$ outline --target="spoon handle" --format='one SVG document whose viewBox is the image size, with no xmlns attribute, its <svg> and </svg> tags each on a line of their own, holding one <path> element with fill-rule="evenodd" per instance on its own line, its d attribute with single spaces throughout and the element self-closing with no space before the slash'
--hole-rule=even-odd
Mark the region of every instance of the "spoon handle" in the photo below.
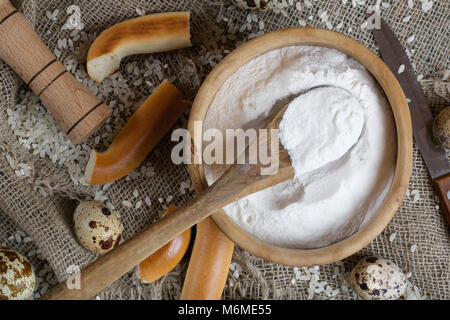
<svg viewBox="0 0 450 320">
<path fill-rule="evenodd" d="M 113 250 L 99 258 L 81 271 L 80 283 L 81 289 L 69 289 L 66 283 L 62 283 L 41 299 L 90 299 L 107 287 L 142 261 L 187 229 L 191 227 L 210 215 L 216 210 L 230 203 L 255 191 L 251 184 L 268 178 L 259 174 L 258 165 L 234 165 L 215 183 L 189 202 L 185 206 L 162 218 L 148 227 Z"/>
</svg>

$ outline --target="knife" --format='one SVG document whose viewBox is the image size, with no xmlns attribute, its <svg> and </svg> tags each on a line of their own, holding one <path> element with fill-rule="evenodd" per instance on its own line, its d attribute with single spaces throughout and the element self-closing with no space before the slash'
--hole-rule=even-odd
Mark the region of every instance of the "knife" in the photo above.
<svg viewBox="0 0 450 320">
<path fill-rule="evenodd" d="M 380 28 L 374 28 L 373 33 L 374 37 L 384 61 L 396 77 L 400 84 L 407 98 L 412 119 L 413 135 L 427 167 L 437 193 L 439 197 L 444 216 L 450 226 L 450 168 L 449 161 L 443 149 L 437 145 L 433 138 L 432 133 L 433 116 L 427 104 L 423 90 L 416 78 L 415 73 L 411 64 L 402 45 L 394 33 L 384 20 L 380 18 Z M 404 68 L 403 72 L 400 71 Z"/>
</svg>

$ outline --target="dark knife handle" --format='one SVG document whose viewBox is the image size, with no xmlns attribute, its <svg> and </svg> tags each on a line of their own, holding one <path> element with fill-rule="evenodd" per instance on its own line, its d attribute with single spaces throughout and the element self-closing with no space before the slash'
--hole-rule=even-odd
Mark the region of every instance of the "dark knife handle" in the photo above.
<svg viewBox="0 0 450 320">
<path fill-rule="evenodd" d="M 450 227 L 450 198 L 449 200 L 450 194 L 450 174 L 448 174 L 441 177 L 439 177 L 433 180 L 433 182 L 440 200 L 442 209 L 444 213 L 444 216 L 446 220 Z"/>
</svg>

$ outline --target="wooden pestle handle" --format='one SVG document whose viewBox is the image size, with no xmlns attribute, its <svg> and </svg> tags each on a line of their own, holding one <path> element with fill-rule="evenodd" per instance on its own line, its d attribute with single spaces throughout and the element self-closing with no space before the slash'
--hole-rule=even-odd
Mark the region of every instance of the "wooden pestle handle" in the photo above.
<svg viewBox="0 0 450 320">
<path fill-rule="evenodd" d="M 111 115 L 111 109 L 98 99 L 86 88 L 58 61 L 54 55 L 45 45 L 24 16 L 6 0 L 0 0 L 0 58 L 8 64 L 24 81 L 40 99 L 45 107 L 51 112 L 63 131 L 67 134 L 72 143 L 77 144 L 81 143 L 93 133 Z"/>
</svg>

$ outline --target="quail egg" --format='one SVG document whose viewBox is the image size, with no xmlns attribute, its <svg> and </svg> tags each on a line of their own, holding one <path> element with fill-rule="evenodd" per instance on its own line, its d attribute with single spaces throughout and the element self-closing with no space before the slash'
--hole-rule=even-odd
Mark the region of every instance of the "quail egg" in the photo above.
<svg viewBox="0 0 450 320">
<path fill-rule="evenodd" d="M 24 300 L 29 298 L 33 293 L 35 286 L 35 274 L 31 265 L 25 257 L 13 249 L 4 247 L 0 247 L 0 300 Z"/>
<path fill-rule="evenodd" d="M 232 0 L 233 4 L 237 6 L 239 8 L 246 10 L 252 10 L 250 11 L 258 10 L 262 12 L 266 10 L 269 6 L 271 0 Z"/>
<path fill-rule="evenodd" d="M 436 140 L 442 148 L 446 149 L 450 149 L 450 107 L 447 107 L 438 114 L 434 120 L 433 125 L 433 134 Z"/>
<path fill-rule="evenodd" d="M 352 285 L 355 290 L 361 298 L 368 300 L 395 300 L 403 295 L 407 287 L 407 280 L 401 269 L 391 261 L 380 257 L 372 256 L 361 259 L 353 269 L 350 276 Z"/>
<path fill-rule="evenodd" d="M 120 221 L 115 213 L 111 211 L 108 207 L 97 201 L 82 201 L 77 207 L 74 214 L 74 228 L 76 237 L 81 245 L 90 251 L 96 254 L 103 254 L 111 250 L 120 243 L 122 232 L 122 227 Z"/>
</svg>

